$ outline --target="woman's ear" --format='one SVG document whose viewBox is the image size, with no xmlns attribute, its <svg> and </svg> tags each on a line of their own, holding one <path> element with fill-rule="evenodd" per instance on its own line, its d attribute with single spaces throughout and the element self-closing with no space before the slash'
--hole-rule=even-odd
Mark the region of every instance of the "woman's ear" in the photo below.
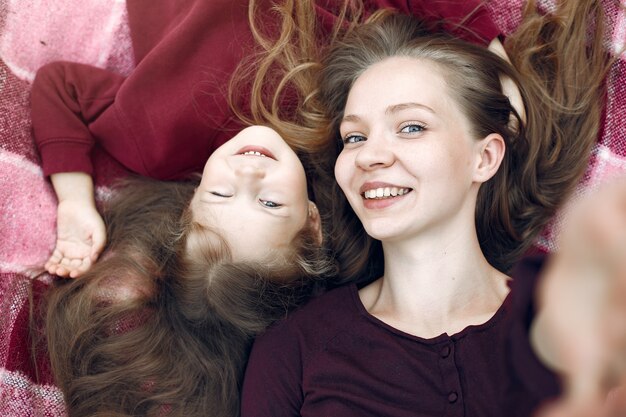
<svg viewBox="0 0 626 417">
<path fill-rule="evenodd" d="M 314 237 L 317 244 L 321 246 L 323 241 L 323 236 L 322 232 L 321 219 L 317 206 L 311 201 L 309 201 L 308 210 L 308 222 L 311 229 Z"/>
<path fill-rule="evenodd" d="M 473 180 L 479 183 L 484 183 L 493 177 L 496 173 L 504 157 L 506 146 L 504 140 L 500 134 L 492 133 L 476 143 L 479 152 Z"/>
</svg>

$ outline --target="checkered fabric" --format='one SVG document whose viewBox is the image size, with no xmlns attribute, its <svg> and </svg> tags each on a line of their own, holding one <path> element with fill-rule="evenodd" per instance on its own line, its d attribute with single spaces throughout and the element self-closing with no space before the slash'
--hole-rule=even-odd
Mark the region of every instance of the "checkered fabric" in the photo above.
<svg viewBox="0 0 626 417">
<path fill-rule="evenodd" d="M 29 100 L 30 84 L 37 69 L 45 63 L 56 60 L 78 61 L 128 74 L 133 68 L 133 56 L 124 0 L 101 0 L 97 2 L 86 2 L 79 0 L 0 0 L 0 409 L 0 415 L 6 417 L 45 416 L 64 416 L 65 412 L 62 394 L 53 382 L 45 355 L 32 356 L 32 347 L 40 341 L 39 336 L 29 331 L 30 298 L 35 306 L 53 278 L 41 273 L 43 264 L 51 252 L 55 239 L 56 202 L 52 188 L 42 175 L 39 159 L 31 135 Z M 588 170 L 575 195 L 579 196 L 616 176 L 626 174 L 626 59 L 624 55 L 612 68 L 608 82 L 608 104 L 601 137 L 594 149 Z M 513 31 L 521 18 L 520 9 L 523 0 L 489 0 L 488 5 L 494 20 L 505 34 Z M 622 48 L 626 40 L 626 12 L 613 1 L 606 1 L 610 24 L 610 34 L 605 44 L 614 50 Z M 119 173 L 119 167 L 104 156 L 96 158 L 96 174 L 97 194 L 100 198 L 107 193 L 107 179 Z M 554 246 L 550 227 L 536 243 L 541 250 L 552 251 Z M 554 7 L 553 1 L 539 1 L 547 11 Z"/>
</svg>

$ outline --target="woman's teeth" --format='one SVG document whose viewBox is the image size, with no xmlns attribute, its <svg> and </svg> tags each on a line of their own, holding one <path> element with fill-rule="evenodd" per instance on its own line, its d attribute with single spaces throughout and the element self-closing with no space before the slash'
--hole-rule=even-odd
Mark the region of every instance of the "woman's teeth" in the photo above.
<svg viewBox="0 0 626 417">
<path fill-rule="evenodd" d="M 406 194 L 412 190 L 409 188 L 385 187 L 383 188 L 378 188 L 365 191 L 364 194 L 365 199 L 370 199 L 391 197 L 400 196 Z"/>
</svg>

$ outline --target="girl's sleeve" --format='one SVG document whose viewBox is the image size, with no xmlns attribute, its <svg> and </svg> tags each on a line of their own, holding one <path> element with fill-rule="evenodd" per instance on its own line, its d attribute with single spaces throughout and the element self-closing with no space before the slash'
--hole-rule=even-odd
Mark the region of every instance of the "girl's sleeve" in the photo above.
<svg viewBox="0 0 626 417">
<path fill-rule="evenodd" d="M 490 41 L 502 33 L 493 21 L 484 0 L 370 0 L 365 2 L 373 9 L 392 8 L 419 18 L 425 21 L 431 31 L 442 31 L 447 32 L 473 43 L 488 45 Z"/>
<path fill-rule="evenodd" d="M 95 140 L 88 126 L 111 106 L 115 100 L 116 94 L 125 79 L 123 76 L 106 70 L 82 64 L 66 62 L 54 62 L 40 68 L 33 83 L 31 93 L 31 113 L 35 142 L 41 156 L 44 176 L 60 172 L 84 172 L 93 175 L 93 169 L 90 154 Z"/>
<path fill-rule="evenodd" d="M 297 336 L 292 336 L 286 327 L 281 324 L 271 329 L 255 340 L 248 363 L 243 383 L 241 405 L 241 417 L 299 417 L 303 399 L 302 380 L 302 355 Z"/>
</svg>

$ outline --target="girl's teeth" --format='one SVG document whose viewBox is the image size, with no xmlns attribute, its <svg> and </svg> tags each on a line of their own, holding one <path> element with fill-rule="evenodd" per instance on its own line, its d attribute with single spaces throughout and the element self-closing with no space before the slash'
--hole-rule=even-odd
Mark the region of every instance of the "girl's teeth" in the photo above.
<svg viewBox="0 0 626 417">
<path fill-rule="evenodd" d="M 258 156 L 265 157 L 267 156 L 257 151 L 247 151 L 242 154 L 244 155 L 253 155 Z"/>
<path fill-rule="evenodd" d="M 412 189 L 408 188 L 388 187 L 381 188 L 373 189 L 365 191 L 364 196 L 366 199 L 383 198 L 401 196 L 407 193 Z"/>
</svg>

